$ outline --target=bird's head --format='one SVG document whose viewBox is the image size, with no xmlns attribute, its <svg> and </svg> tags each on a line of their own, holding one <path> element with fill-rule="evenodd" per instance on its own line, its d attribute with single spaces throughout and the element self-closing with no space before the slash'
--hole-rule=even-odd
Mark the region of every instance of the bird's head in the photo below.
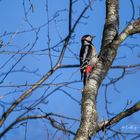
<svg viewBox="0 0 140 140">
<path fill-rule="evenodd" d="M 95 36 L 93 36 L 86 34 L 88 35 L 84 35 L 81 39 L 81 41 L 86 41 L 91 42 Z"/>
</svg>

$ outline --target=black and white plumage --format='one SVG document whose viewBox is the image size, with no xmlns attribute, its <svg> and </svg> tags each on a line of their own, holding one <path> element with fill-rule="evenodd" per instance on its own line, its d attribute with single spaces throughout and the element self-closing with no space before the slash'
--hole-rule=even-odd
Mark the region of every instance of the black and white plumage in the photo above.
<svg viewBox="0 0 140 140">
<path fill-rule="evenodd" d="M 92 43 L 92 41 L 94 37 L 95 36 L 88 35 L 84 35 L 81 39 L 82 44 L 80 52 L 80 65 L 81 77 L 81 81 L 83 77 L 84 85 L 86 84 L 86 79 L 88 75 L 91 71 L 96 65 L 98 60 L 95 47 L 94 46 Z"/>
</svg>

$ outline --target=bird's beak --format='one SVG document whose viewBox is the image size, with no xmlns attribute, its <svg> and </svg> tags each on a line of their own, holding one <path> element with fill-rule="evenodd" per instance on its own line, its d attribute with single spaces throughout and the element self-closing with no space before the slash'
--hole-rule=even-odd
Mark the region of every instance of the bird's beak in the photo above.
<svg viewBox="0 0 140 140">
<path fill-rule="evenodd" d="M 92 39 L 96 37 L 97 36 L 92 36 Z"/>
</svg>

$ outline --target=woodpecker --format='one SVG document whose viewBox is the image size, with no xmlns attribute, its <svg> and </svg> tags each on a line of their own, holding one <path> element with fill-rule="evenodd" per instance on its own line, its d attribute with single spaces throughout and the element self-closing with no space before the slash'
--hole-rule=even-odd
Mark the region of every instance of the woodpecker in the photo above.
<svg viewBox="0 0 140 140">
<path fill-rule="evenodd" d="M 81 77 L 81 81 L 83 78 L 83 82 L 85 86 L 86 85 L 86 81 L 87 77 L 93 68 L 95 68 L 97 63 L 98 59 L 96 52 L 96 50 L 93 44 L 92 45 L 92 41 L 95 36 L 88 35 L 84 35 L 81 39 L 81 42 L 82 44 L 79 57 L 80 57 L 80 65 Z"/>
</svg>

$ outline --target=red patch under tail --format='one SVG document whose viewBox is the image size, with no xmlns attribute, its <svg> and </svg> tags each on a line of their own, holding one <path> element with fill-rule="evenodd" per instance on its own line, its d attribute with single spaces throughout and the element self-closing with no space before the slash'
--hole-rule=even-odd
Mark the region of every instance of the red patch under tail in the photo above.
<svg viewBox="0 0 140 140">
<path fill-rule="evenodd" d="M 87 66 L 86 69 L 86 75 L 87 75 L 91 72 L 92 68 L 92 66 Z"/>
</svg>

